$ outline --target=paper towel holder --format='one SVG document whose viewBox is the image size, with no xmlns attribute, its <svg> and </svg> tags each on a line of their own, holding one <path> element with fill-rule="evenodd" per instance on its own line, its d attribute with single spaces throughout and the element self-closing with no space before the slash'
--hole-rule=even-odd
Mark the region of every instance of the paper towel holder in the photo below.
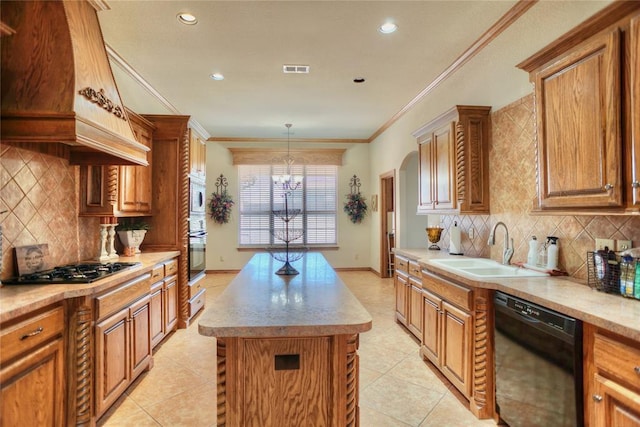
<svg viewBox="0 0 640 427">
<path fill-rule="evenodd" d="M 457 221 L 454 221 L 454 225 L 450 228 L 449 233 L 450 240 L 449 249 L 449 255 L 458 255 L 460 256 L 464 254 L 461 251 L 461 232 L 458 226 Z"/>
</svg>

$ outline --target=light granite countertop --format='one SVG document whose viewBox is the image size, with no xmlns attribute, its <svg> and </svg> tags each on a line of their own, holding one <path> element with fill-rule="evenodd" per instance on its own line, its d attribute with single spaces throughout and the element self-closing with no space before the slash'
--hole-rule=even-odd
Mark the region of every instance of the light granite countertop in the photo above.
<svg viewBox="0 0 640 427">
<path fill-rule="evenodd" d="M 110 262 L 141 262 L 139 266 L 132 267 L 92 283 L 84 284 L 27 285 L 15 285 L 3 284 L 0 290 L 0 323 L 68 298 L 72 298 L 97 294 L 151 271 L 153 267 L 157 264 L 181 255 L 179 251 L 168 251 L 166 252 L 148 252 L 129 257 L 121 257 Z"/>
<path fill-rule="evenodd" d="M 282 276 L 274 273 L 282 266 L 283 262 L 275 260 L 267 253 L 259 253 L 253 256 L 249 262 L 218 297 L 206 308 L 199 321 L 199 333 L 206 336 L 221 337 L 290 337 L 313 336 L 362 333 L 372 328 L 372 317 L 336 274 L 334 270 L 320 253 L 309 252 L 301 260 L 291 263 L 301 274 L 289 276 Z"/>
<path fill-rule="evenodd" d="M 498 290 L 557 311 L 640 342 L 640 300 L 625 298 L 619 295 L 602 293 L 584 284 L 566 276 L 544 277 L 508 278 L 496 278 L 481 280 L 468 276 L 463 273 L 457 274 L 445 269 L 429 261 L 440 258 L 463 258 L 450 255 L 443 251 L 430 251 L 426 249 L 401 249 L 395 248 L 395 253 L 417 262 L 422 268 L 459 283 L 473 287 Z"/>
</svg>

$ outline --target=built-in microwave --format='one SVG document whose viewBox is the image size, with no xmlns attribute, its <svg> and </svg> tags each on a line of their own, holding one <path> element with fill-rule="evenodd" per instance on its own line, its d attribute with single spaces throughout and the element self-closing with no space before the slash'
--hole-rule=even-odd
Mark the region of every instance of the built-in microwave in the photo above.
<svg viewBox="0 0 640 427">
<path fill-rule="evenodd" d="M 196 212 L 200 213 L 204 213 L 206 210 L 206 188 L 203 182 L 196 181 L 192 179 L 190 182 L 190 210 L 192 213 Z"/>
</svg>

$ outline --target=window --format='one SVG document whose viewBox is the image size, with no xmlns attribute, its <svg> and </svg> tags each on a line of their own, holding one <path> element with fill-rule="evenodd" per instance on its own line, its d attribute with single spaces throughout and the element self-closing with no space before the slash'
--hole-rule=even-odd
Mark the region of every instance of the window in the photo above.
<svg viewBox="0 0 640 427">
<path fill-rule="evenodd" d="M 240 187 L 239 192 L 239 246 L 259 246 L 284 245 L 284 241 L 280 239 L 286 231 L 286 225 L 278 211 L 284 211 L 286 204 L 291 216 L 297 214 L 289 223 L 289 238 L 292 239 L 299 235 L 291 244 L 308 246 L 337 245 L 337 233 L 336 229 L 337 217 L 336 209 L 337 203 L 337 165 L 291 165 L 291 175 L 302 177 L 302 184 L 287 197 L 281 186 L 274 185 L 272 176 L 285 173 L 285 164 L 281 165 L 238 165 Z"/>
</svg>

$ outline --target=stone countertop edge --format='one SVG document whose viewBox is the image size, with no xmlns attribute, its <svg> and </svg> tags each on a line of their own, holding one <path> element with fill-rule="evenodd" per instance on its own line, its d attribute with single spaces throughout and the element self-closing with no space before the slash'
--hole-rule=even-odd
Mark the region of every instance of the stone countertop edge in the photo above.
<svg viewBox="0 0 640 427">
<path fill-rule="evenodd" d="M 133 267 L 92 283 L 80 284 L 30 285 L 11 285 L 3 284 L 0 290 L 0 324 L 4 322 L 65 299 L 99 294 L 114 287 L 148 272 L 157 264 L 171 259 L 180 255 L 180 251 L 167 251 L 163 252 L 146 252 L 130 257 L 121 257 L 117 259 L 110 260 L 110 262 L 141 262 L 140 266 Z M 99 262 L 94 260 L 87 260 L 87 262 Z"/>
<path fill-rule="evenodd" d="M 301 260 L 291 263 L 301 274 L 290 276 L 280 276 L 274 273 L 283 263 L 275 260 L 267 253 L 257 253 L 217 298 L 210 303 L 199 319 L 198 330 L 201 335 L 215 337 L 265 338 L 274 337 L 306 337 L 351 334 L 358 334 L 370 330 L 372 326 L 372 318 L 360 302 L 351 292 L 320 253 L 309 252 Z"/>
<path fill-rule="evenodd" d="M 401 249 L 395 248 L 393 252 L 416 262 L 424 269 L 456 282 L 472 287 L 497 290 L 532 302 L 640 342 L 640 301 L 598 291 L 567 276 L 514 278 L 495 278 L 484 281 L 456 274 L 429 261 L 440 258 L 462 258 L 458 256 L 453 256 L 443 251 L 429 251 L 425 249 Z"/>
</svg>

